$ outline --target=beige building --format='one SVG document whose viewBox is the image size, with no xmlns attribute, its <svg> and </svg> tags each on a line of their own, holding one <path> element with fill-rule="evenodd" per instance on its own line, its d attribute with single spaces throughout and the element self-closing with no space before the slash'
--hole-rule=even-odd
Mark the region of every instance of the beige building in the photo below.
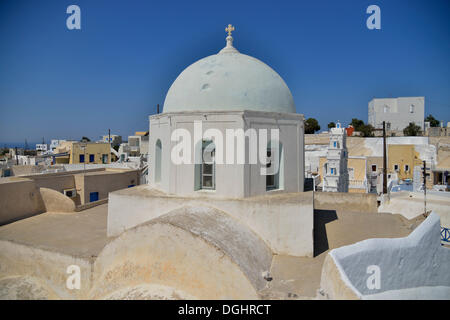
<svg viewBox="0 0 450 320">
<path fill-rule="evenodd" d="M 381 174 L 383 171 L 383 157 L 377 156 L 368 156 L 366 157 L 367 161 L 367 172 L 369 175 L 374 174 Z"/>
<path fill-rule="evenodd" d="M 59 154 L 67 153 L 67 156 L 62 156 L 56 157 L 56 164 L 84 164 L 82 163 L 91 164 L 107 164 L 111 162 L 111 148 L 109 143 L 88 142 L 64 141 L 56 148 L 54 153 Z"/>
<path fill-rule="evenodd" d="M 73 207 L 80 206 L 107 199 L 110 192 L 135 186 L 140 184 L 140 174 L 139 170 L 124 169 L 102 169 L 95 169 L 43 174 L 36 174 L 18 177 L 0 178 L 0 225 L 47 211 L 51 211 L 51 206 L 67 207 Z"/>
<path fill-rule="evenodd" d="M 347 163 L 349 178 L 349 192 L 354 193 L 368 193 L 367 168 L 367 158 L 362 156 L 359 157 L 355 156 L 349 156 L 348 159 L 348 165 Z"/>
</svg>

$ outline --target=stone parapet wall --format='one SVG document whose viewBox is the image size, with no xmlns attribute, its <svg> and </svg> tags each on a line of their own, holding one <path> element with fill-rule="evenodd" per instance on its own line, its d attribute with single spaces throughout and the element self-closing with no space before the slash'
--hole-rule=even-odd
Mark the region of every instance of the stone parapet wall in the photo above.
<svg viewBox="0 0 450 320">
<path fill-rule="evenodd" d="M 433 213 L 407 237 L 395 239 L 371 239 L 335 249 L 329 252 L 322 271 L 321 286 L 321 293 L 326 297 L 332 299 L 346 299 L 350 298 L 363 299 L 450 299 L 450 274 L 448 270 L 448 264 L 450 260 L 450 250 L 440 245 L 440 220 L 437 214 Z"/>
<path fill-rule="evenodd" d="M 201 193 L 196 197 L 184 197 L 172 195 L 148 186 L 137 186 L 137 187 L 110 193 L 109 197 L 107 230 L 109 236 L 116 236 L 129 229 L 158 217 L 173 210 L 186 206 L 196 207 L 201 206 L 208 206 L 225 212 L 243 223 L 261 237 L 268 245 L 274 253 L 298 256 L 313 256 L 313 192 L 268 194 L 270 195 L 240 199 L 214 197 L 206 193 Z"/>
<path fill-rule="evenodd" d="M 352 212 L 377 212 L 377 195 L 369 193 L 352 193 L 330 192 L 314 192 L 314 209 L 331 210 L 344 210 Z"/>
</svg>

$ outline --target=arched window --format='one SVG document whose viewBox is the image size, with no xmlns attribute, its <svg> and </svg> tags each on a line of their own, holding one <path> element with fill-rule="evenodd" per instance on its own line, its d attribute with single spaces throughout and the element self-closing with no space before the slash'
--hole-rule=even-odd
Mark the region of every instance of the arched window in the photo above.
<svg viewBox="0 0 450 320">
<path fill-rule="evenodd" d="M 384 113 L 388 113 L 389 111 L 389 106 L 385 105 L 384 106 Z"/>
<path fill-rule="evenodd" d="M 410 113 L 414 113 L 414 106 L 412 103 L 410 106 Z"/>
<path fill-rule="evenodd" d="M 284 189 L 284 151 L 281 142 L 273 143 L 269 141 L 267 148 L 267 158 L 268 162 L 266 165 L 267 174 L 266 177 L 266 191 L 280 189 Z M 278 157 L 276 156 L 278 152 Z M 278 162 L 277 164 L 274 162 Z"/>
<path fill-rule="evenodd" d="M 161 182 L 162 158 L 162 145 L 160 139 L 158 139 L 155 146 L 155 183 L 157 183 Z"/>
</svg>

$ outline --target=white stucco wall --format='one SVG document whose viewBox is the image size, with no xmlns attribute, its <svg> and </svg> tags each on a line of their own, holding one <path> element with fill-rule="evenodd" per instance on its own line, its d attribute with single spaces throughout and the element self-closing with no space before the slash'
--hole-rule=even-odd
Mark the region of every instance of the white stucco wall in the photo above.
<svg viewBox="0 0 450 320">
<path fill-rule="evenodd" d="M 414 145 L 415 151 L 419 153 L 419 158 L 426 161 L 430 164 L 435 165 L 437 161 L 437 151 L 435 146 L 429 143 L 429 137 L 418 137 L 388 137 L 386 141 L 387 145 Z M 364 147 L 370 150 L 370 156 L 376 156 L 383 157 L 383 138 L 376 138 L 372 137 L 370 138 L 364 138 Z"/>
<path fill-rule="evenodd" d="M 164 112 L 169 112 L 203 110 L 209 111 L 214 110 L 250 110 L 284 112 L 295 112 L 295 105 L 291 92 L 281 77 L 270 67 L 258 59 L 238 52 L 234 48 L 232 52 L 226 50 L 202 59 L 192 64 L 183 71 L 172 84 L 167 94 L 164 104 Z"/>
<path fill-rule="evenodd" d="M 368 123 L 377 128 L 382 128 L 382 122 L 385 121 L 390 123 L 390 130 L 395 130 L 402 131 L 410 122 L 414 122 L 416 125 L 420 126 L 422 130 L 424 129 L 425 99 L 424 97 L 400 97 L 398 98 L 380 98 L 382 99 L 375 98 L 370 101 L 368 107 Z M 413 105 L 414 112 L 410 113 L 410 106 Z M 384 111 L 386 105 L 388 113 Z"/>
<path fill-rule="evenodd" d="M 328 145 L 305 145 L 305 171 L 308 172 L 319 172 L 320 158 L 321 157 L 325 157 L 327 153 L 328 147 Z"/>
<path fill-rule="evenodd" d="M 150 171 L 149 184 L 170 193 L 181 195 L 193 195 L 205 191 L 195 189 L 195 160 L 194 131 L 194 121 L 202 121 L 203 134 L 207 129 L 217 129 L 222 133 L 225 147 L 226 129 L 241 129 L 245 131 L 250 128 L 259 129 L 279 129 L 279 136 L 284 154 L 283 186 L 277 191 L 286 192 L 302 192 L 304 188 L 304 138 L 303 115 L 297 114 L 249 111 L 237 111 L 233 112 L 188 112 L 166 113 L 150 116 L 149 164 Z M 261 165 L 258 160 L 258 164 L 249 164 L 247 159 L 245 164 L 216 164 L 216 187 L 214 191 L 206 191 L 220 197 L 226 197 L 239 198 L 266 194 L 266 177 L 260 174 Z M 171 140 L 171 134 L 176 129 L 185 129 L 191 134 L 191 164 L 174 164 L 171 160 L 171 151 L 179 143 Z M 160 139 L 162 146 L 162 157 L 161 180 L 158 184 L 155 180 L 156 167 L 155 163 L 156 143 Z M 249 143 L 247 138 L 246 145 L 246 153 L 248 158 Z M 224 150 L 224 163 L 226 160 L 226 150 Z M 235 155 L 237 152 L 237 146 L 235 142 Z"/>
<path fill-rule="evenodd" d="M 362 299 L 450 299 L 450 274 L 447 269 L 450 262 L 450 249 L 440 245 L 440 223 L 438 214 L 433 213 L 407 237 L 395 239 L 370 239 L 351 245 L 332 250 L 324 265 L 321 282 L 321 286 L 329 298 L 336 299 L 354 297 Z M 367 280 L 372 274 L 367 272 L 367 268 L 374 265 L 379 267 L 380 273 L 380 288 L 370 289 L 367 285 Z"/>
<path fill-rule="evenodd" d="M 173 210 L 186 206 L 198 207 L 207 206 L 221 210 L 237 219 L 261 237 L 274 253 L 298 256 L 313 256 L 313 192 L 271 194 L 262 196 L 238 199 L 228 198 L 218 198 L 205 193 L 194 196 L 185 197 L 167 194 L 150 186 L 141 185 L 136 187 L 109 193 L 108 217 L 107 226 L 108 236 L 116 236 L 129 229 L 156 218 Z"/>
</svg>

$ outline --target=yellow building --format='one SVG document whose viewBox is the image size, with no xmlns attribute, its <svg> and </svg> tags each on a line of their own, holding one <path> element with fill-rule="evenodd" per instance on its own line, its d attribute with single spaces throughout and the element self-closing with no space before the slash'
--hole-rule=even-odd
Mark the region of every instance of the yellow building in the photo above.
<svg viewBox="0 0 450 320">
<path fill-rule="evenodd" d="M 388 173 L 396 173 L 399 180 L 409 179 L 413 179 L 414 166 L 422 166 L 422 162 L 419 157 L 419 154 L 415 150 L 414 145 L 388 145 Z"/>
<path fill-rule="evenodd" d="M 348 189 L 350 193 L 367 193 L 367 176 L 366 178 L 367 170 L 366 172 L 367 166 L 367 158 L 362 156 L 349 156 L 347 165 L 348 169 L 349 179 L 349 189 Z"/>
<path fill-rule="evenodd" d="M 366 179 L 367 158 L 362 156 L 349 156 L 348 159 L 347 165 L 349 177 L 349 186 L 348 193 L 367 193 L 367 177 Z M 323 181 L 323 167 L 327 160 L 327 157 L 319 157 L 319 174 L 321 178 L 321 181 Z"/>
<path fill-rule="evenodd" d="M 135 134 L 135 136 L 147 136 L 149 135 L 149 131 L 136 131 Z"/>
<path fill-rule="evenodd" d="M 110 143 L 88 142 L 64 141 L 55 149 L 55 153 L 68 153 L 68 156 L 62 156 L 56 157 L 56 164 L 84 164 L 82 163 L 91 164 L 107 164 L 111 162 L 111 158 Z"/>
</svg>

